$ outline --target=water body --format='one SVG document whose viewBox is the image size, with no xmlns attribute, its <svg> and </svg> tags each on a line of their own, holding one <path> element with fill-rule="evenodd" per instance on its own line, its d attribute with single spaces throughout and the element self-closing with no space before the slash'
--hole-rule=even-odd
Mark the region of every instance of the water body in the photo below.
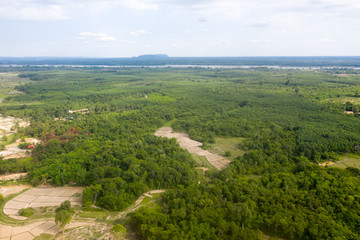
<svg viewBox="0 0 360 240">
<path fill-rule="evenodd" d="M 113 69 L 120 68 L 190 68 L 213 69 L 272 69 L 295 70 L 322 70 L 320 69 L 329 70 L 339 69 L 350 70 L 360 70 L 360 67 L 344 66 L 327 66 L 323 67 L 317 66 L 291 66 L 269 65 L 62 65 L 64 64 L 56 65 L 51 65 L 47 64 L 39 65 L 31 65 L 11 64 L 6 65 L 0 65 L 0 67 L 6 68 L 10 67 L 19 68 L 29 67 L 64 68 L 115 68 Z"/>
</svg>

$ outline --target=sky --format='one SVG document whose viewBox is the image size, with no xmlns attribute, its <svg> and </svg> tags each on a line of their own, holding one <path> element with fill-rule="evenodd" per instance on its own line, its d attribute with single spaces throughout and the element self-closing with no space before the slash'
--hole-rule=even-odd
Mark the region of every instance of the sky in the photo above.
<svg viewBox="0 0 360 240">
<path fill-rule="evenodd" d="M 5 57 L 43 56 L 74 57 L 131 57 L 146 54 L 166 54 L 173 57 L 242 56 L 360 56 L 360 0 L 354 0 L 0 0 L 0 56 Z"/>
</svg>

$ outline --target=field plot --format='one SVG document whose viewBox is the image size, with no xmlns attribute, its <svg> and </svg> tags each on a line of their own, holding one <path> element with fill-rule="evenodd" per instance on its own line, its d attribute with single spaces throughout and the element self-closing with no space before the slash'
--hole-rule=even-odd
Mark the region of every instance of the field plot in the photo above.
<svg viewBox="0 0 360 240">
<path fill-rule="evenodd" d="M 37 221 L 30 224 L 22 226 L 8 226 L 0 224 L 0 240 L 31 240 L 43 233 L 53 235 L 57 234 L 60 230 L 59 226 L 56 225 L 54 221 Z M 74 228 L 78 227 L 87 226 L 93 226 L 95 222 L 73 222 L 66 226 L 66 229 Z"/>
<path fill-rule="evenodd" d="M 60 205 L 63 201 L 69 200 L 72 205 L 82 205 L 81 198 L 76 195 L 81 194 L 83 189 L 80 187 L 60 187 L 56 188 L 33 188 L 19 195 L 6 203 L 4 207 L 3 212 L 13 218 L 20 220 L 25 220 L 26 218 L 18 215 L 19 209 L 33 207 L 31 208 L 48 207 L 55 207 Z"/>
<path fill-rule="evenodd" d="M 194 140 L 190 139 L 188 135 L 184 133 L 176 133 L 172 132 L 172 128 L 170 127 L 162 127 L 155 132 L 155 136 L 165 137 L 170 138 L 176 138 L 179 143 L 180 147 L 185 149 L 189 151 L 189 153 L 194 154 L 200 156 L 205 156 L 210 164 L 214 166 L 215 168 L 219 170 L 225 168 L 230 162 L 229 160 L 222 157 L 216 154 L 210 152 L 201 148 L 202 144 L 201 142 L 198 142 Z"/>
</svg>

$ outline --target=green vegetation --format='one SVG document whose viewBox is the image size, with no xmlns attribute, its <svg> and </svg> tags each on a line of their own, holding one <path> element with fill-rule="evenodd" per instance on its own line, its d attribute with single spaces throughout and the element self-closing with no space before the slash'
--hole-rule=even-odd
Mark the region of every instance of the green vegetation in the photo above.
<svg viewBox="0 0 360 240">
<path fill-rule="evenodd" d="M 67 200 L 62 203 L 61 203 L 60 207 L 57 208 L 55 212 L 55 223 L 64 231 L 65 226 L 71 222 L 72 216 L 74 212 L 75 211 L 71 208 L 70 201 Z"/>
<path fill-rule="evenodd" d="M 116 232 L 120 233 L 124 235 L 126 234 L 126 228 L 121 224 L 117 224 L 113 226 L 112 230 Z"/>
<path fill-rule="evenodd" d="M 224 138 L 216 137 L 215 139 L 215 143 L 211 144 L 210 144 L 205 148 L 212 152 L 225 157 L 231 160 L 233 160 L 240 156 L 241 156 L 245 153 L 244 150 L 243 150 L 239 148 L 239 144 L 245 139 L 241 138 Z"/>
<path fill-rule="evenodd" d="M 19 210 L 19 215 L 21 216 L 28 217 L 32 216 L 35 212 L 36 211 L 32 208 L 23 208 Z"/>
<path fill-rule="evenodd" d="M 102 209 L 98 208 L 83 208 L 81 212 L 79 214 L 80 217 L 85 218 L 103 218 L 107 216 L 107 212 Z"/>
<path fill-rule="evenodd" d="M 113 211 L 122 211 L 134 203 L 137 198 L 150 189 L 168 189 L 156 204 L 149 198 L 145 198 L 143 206 L 130 214 L 129 225 L 144 239 L 261 239 L 263 234 L 289 239 L 360 239 L 359 205 L 360 173 L 354 164 L 346 168 L 320 167 L 319 163 L 338 160 L 339 155 L 360 154 L 360 122 L 359 113 L 360 71 L 344 69 L 328 70 L 211 69 L 95 68 L 80 69 L 32 68 L 21 68 L 23 79 L 31 78 L 27 83 L 16 86 L 16 90 L 25 93 L 6 97 L 0 105 L 0 111 L 5 114 L 31 120 L 31 125 L 19 134 L 41 139 L 42 144 L 37 145 L 29 159 L 0 161 L 0 173 L 27 171 L 32 185 L 50 183 L 56 185 L 75 184 L 86 187 L 82 196 L 85 208 L 96 206 Z M 163 125 L 172 127 L 175 131 L 188 133 L 191 138 L 202 142 L 205 148 L 233 160 L 228 167 L 220 171 L 214 170 L 203 157 L 195 157 L 179 147 L 175 139 L 158 138 L 152 134 Z M 105 211 L 85 211 L 79 216 L 103 218 Z M 59 224 L 67 223 L 71 214 L 61 214 L 57 213 Z M 194 167 L 209 167 L 205 178 Z M 68 111 L 89 108 L 89 114 L 72 113 Z M 345 109 L 356 114 L 344 114 Z"/>
<path fill-rule="evenodd" d="M 43 233 L 38 236 L 33 239 L 35 240 L 48 240 L 52 239 L 53 236 L 50 234 Z"/>
</svg>

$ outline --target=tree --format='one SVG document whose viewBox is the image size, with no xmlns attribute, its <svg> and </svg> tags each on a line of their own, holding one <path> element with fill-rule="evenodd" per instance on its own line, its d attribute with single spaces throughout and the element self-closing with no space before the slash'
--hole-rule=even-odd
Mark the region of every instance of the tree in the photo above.
<svg viewBox="0 0 360 240">
<path fill-rule="evenodd" d="M 55 219 L 55 223 L 64 231 L 65 226 L 70 223 L 72 217 L 73 211 L 72 207 L 71 209 L 71 204 L 68 200 L 61 203 L 60 207 L 56 209 Z"/>
<path fill-rule="evenodd" d="M 244 229 L 244 225 L 249 221 L 252 216 L 252 212 L 251 211 L 246 203 L 237 203 L 236 205 L 235 203 L 235 208 L 234 210 L 236 218 L 239 220 L 242 226 L 242 229 Z"/>
<path fill-rule="evenodd" d="M 61 210 L 61 211 L 56 212 L 55 218 L 55 222 L 64 232 L 65 225 L 70 223 L 71 222 L 72 214 L 71 212 L 65 210 Z"/>
</svg>

